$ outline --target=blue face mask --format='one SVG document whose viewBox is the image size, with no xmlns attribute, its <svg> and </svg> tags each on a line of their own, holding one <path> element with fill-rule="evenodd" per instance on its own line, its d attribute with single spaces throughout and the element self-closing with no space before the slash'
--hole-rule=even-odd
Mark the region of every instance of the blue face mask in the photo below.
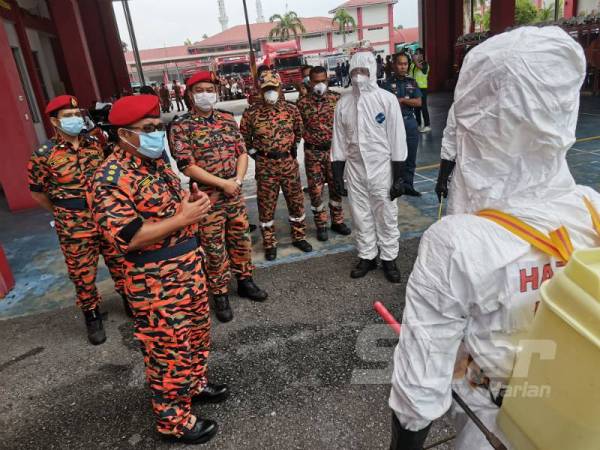
<svg viewBox="0 0 600 450">
<path fill-rule="evenodd" d="M 72 117 L 60 118 L 60 130 L 67 134 L 71 136 L 76 136 L 80 134 L 84 127 L 84 121 L 82 117 L 74 116 Z"/>
<path fill-rule="evenodd" d="M 152 159 L 156 159 L 160 158 L 164 151 L 165 147 L 165 131 L 156 131 L 149 133 L 139 133 L 140 145 L 137 150 L 140 154 L 147 157 Z"/>
</svg>

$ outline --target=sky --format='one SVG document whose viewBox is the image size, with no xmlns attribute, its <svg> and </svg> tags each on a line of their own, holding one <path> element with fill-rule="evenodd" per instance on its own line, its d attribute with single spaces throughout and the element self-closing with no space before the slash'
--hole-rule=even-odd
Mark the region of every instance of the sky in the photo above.
<svg viewBox="0 0 600 450">
<path fill-rule="evenodd" d="M 206 32 L 209 37 L 221 31 L 218 15 L 217 0 L 128 0 L 139 49 L 144 49 L 180 45 L 188 38 L 198 42 Z M 342 4 L 345 0 L 262 0 L 264 15 L 267 21 L 272 14 L 283 13 L 287 10 L 295 11 L 300 17 L 321 16 L 329 16 L 328 11 Z M 402 25 L 407 28 L 416 27 L 418 23 L 417 0 L 399 0 L 394 9 L 395 25 Z M 224 0 L 230 27 L 244 23 L 242 0 Z M 121 2 L 114 0 L 113 5 L 117 19 L 121 38 L 131 48 Z M 256 20 L 255 0 L 246 0 L 251 23 Z"/>
</svg>

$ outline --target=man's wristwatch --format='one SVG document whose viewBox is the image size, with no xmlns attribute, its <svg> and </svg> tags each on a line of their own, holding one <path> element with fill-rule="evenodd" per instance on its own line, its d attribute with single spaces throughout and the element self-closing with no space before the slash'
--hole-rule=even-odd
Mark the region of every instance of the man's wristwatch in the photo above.
<svg viewBox="0 0 600 450">
<path fill-rule="evenodd" d="M 240 179 L 236 178 L 235 181 L 237 185 L 241 187 L 243 183 L 242 182 Z"/>
</svg>

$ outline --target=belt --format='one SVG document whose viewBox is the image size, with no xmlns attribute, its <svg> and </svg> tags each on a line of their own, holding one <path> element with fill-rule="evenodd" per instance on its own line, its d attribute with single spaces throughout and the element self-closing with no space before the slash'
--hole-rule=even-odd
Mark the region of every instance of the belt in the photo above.
<svg viewBox="0 0 600 450">
<path fill-rule="evenodd" d="M 310 150 L 325 151 L 329 151 L 331 148 L 331 141 L 327 143 L 317 145 L 306 143 L 305 144 L 305 149 Z"/>
<path fill-rule="evenodd" d="M 85 198 L 72 198 L 68 199 L 53 199 L 52 201 L 53 205 L 59 207 L 70 210 L 83 211 L 88 210 L 87 202 Z"/>
<path fill-rule="evenodd" d="M 172 259 L 190 252 L 199 247 L 199 243 L 197 237 L 193 237 L 172 246 L 154 250 L 130 252 L 124 255 L 126 260 L 138 266 L 142 266 L 146 264 L 159 262 L 165 260 Z"/>
<path fill-rule="evenodd" d="M 274 151 L 266 152 L 259 150 L 255 154 L 260 157 L 264 157 L 268 159 L 285 159 L 291 156 L 291 154 L 287 152 L 278 152 Z"/>
</svg>

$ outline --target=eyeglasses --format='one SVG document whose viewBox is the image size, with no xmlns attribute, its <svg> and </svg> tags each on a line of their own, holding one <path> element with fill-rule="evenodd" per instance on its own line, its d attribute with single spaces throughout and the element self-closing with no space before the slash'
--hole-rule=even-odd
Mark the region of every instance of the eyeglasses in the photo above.
<svg viewBox="0 0 600 450">
<path fill-rule="evenodd" d="M 165 131 L 166 129 L 165 125 L 162 123 L 160 123 L 156 125 L 152 124 L 147 124 L 142 127 L 131 127 L 128 129 L 132 130 L 136 130 L 141 131 L 145 133 L 151 133 L 155 131 Z"/>
</svg>

